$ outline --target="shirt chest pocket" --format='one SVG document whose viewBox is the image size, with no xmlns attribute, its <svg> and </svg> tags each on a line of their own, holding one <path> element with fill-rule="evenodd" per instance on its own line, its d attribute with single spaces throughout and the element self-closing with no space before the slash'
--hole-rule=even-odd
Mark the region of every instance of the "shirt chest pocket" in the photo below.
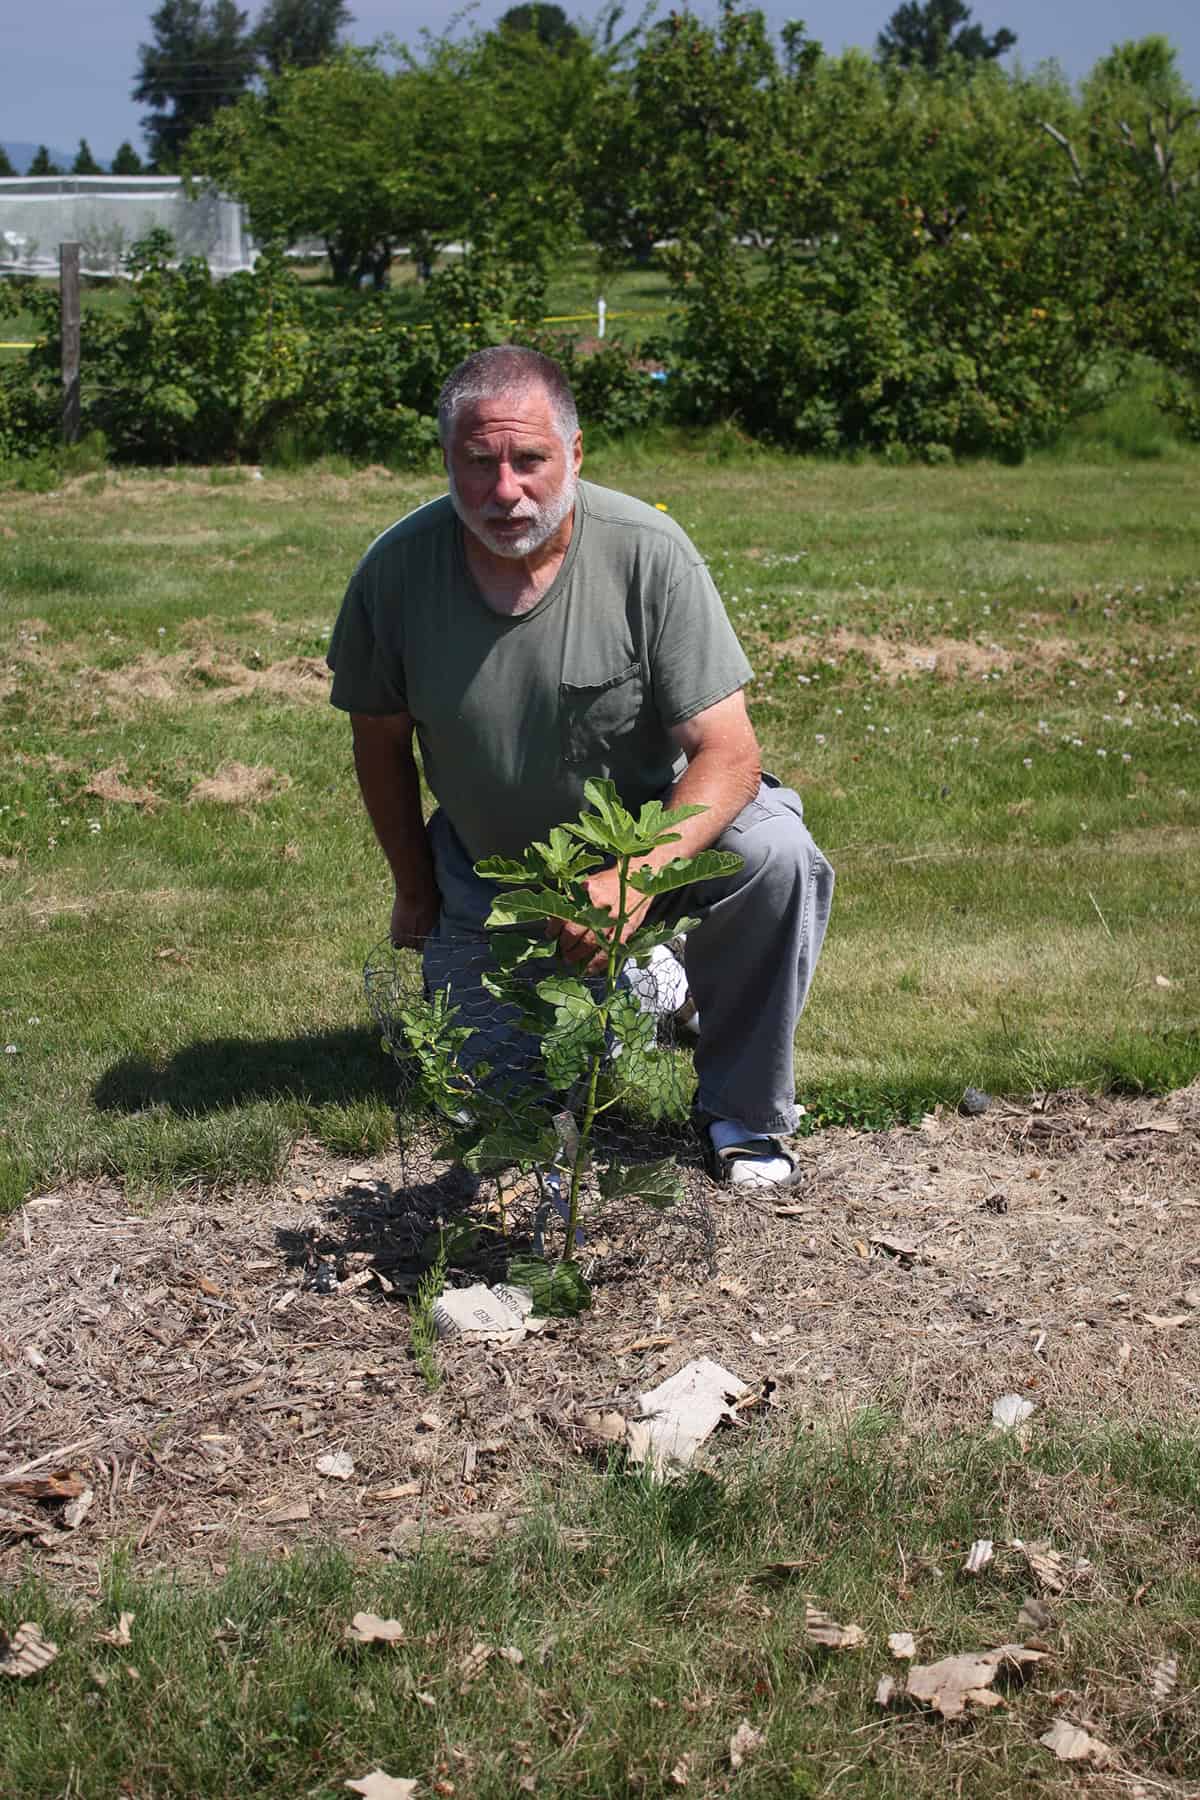
<svg viewBox="0 0 1200 1800">
<path fill-rule="evenodd" d="M 584 685 L 563 682 L 560 686 L 560 726 L 562 755 L 570 766 L 610 766 L 621 756 L 622 742 L 636 731 L 642 710 L 644 694 L 641 664 L 636 660 L 602 682 Z"/>
</svg>

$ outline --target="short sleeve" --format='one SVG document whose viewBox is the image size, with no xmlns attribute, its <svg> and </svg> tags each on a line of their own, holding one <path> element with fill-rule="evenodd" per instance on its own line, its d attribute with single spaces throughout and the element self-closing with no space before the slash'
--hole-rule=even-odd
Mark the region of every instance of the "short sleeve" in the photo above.
<svg viewBox="0 0 1200 1800">
<path fill-rule="evenodd" d="M 326 659 L 334 674 L 330 702 L 343 711 L 372 715 L 385 716 L 408 711 L 403 665 L 398 650 L 385 648 L 378 631 L 361 570 L 350 582 L 334 627 Z"/>
<path fill-rule="evenodd" d="M 745 686 L 753 677 L 752 668 L 741 647 L 706 567 L 700 561 L 690 564 L 667 591 L 650 652 L 650 668 L 658 714 L 663 726 L 668 729 L 691 718 Z"/>
</svg>

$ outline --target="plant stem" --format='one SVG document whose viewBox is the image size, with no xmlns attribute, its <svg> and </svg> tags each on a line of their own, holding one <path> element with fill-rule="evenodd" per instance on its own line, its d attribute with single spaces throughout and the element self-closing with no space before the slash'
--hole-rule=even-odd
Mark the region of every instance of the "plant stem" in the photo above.
<svg viewBox="0 0 1200 1800">
<path fill-rule="evenodd" d="M 608 1019 L 618 977 L 625 960 L 622 932 L 627 918 L 626 903 L 629 855 L 618 855 L 617 862 L 619 887 L 617 913 L 610 926 L 606 947 L 607 953 L 604 976 L 604 994 L 598 1007 L 603 1039 L 591 1058 L 585 1104 L 571 1176 L 564 1261 L 573 1261 L 580 1197 L 581 1180 L 591 1134 L 598 1111 L 596 1095 L 607 1035 Z"/>
</svg>

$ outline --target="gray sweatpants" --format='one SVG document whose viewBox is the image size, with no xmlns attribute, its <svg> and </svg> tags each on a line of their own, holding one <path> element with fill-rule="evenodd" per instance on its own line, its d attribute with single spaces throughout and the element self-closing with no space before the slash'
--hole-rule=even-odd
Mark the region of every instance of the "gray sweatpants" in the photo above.
<svg viewBox="0 0 1200 1800">
<path fill-rule="evenodd" d="M 699 1013 L 699 1038 L 695 1051 L 698 1110 L 768 1132 L 790 1131 L 796 1124 L 793 1042 L 826 931 L 835 873 L 805 827 L 800 796 L 765 774 L 758 792 L 717 841 L 717 846 L 744 858 L 739 873 L 664 895 L 651 909 L 650 918 L 669 922 L 687 915 L 701 920 L 687 935 L 685 961 L 689 987 Z M 439 810 L 428 826 L 443 912 L 425 950 L 425 976 L 430 988 L 445 988 L 482 1035 L 474 1051 L 495 1062 L 512 1042 L 512 1027 L 478 984 L 491 959 L 483 923 L 502 885 L 481 880 L 448 820 Z"/>
</svg>

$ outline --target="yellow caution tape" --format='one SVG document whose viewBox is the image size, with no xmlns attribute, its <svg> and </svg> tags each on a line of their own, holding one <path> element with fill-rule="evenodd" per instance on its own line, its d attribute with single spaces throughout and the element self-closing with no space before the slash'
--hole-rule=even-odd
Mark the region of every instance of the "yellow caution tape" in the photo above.
<svg viewBox="0 0 1200 1800">
<path fill-rule="evenodd" d="M 543 324 L 577 322 L 591 322 L 597 319 L 595 311 L 580 315 L 555 315 L 542 318 L 539 322 Z M 662 317 L 662 313 L 632 312 L 620 312 L 609 310 L 606 314 L 606 321 L 618 319 L 641 319 Z M 31 350 L 39 346 L 33 342 L 0 342 L 0 350 Z M 429 330 L 433 327 L 424 323 L 400 328 L 414 330 Z M 521 322 L 510 318 L 506 323 L 515 324 Z M 382 330 L 382 325 L 373 329 Z"/>
</svg>

